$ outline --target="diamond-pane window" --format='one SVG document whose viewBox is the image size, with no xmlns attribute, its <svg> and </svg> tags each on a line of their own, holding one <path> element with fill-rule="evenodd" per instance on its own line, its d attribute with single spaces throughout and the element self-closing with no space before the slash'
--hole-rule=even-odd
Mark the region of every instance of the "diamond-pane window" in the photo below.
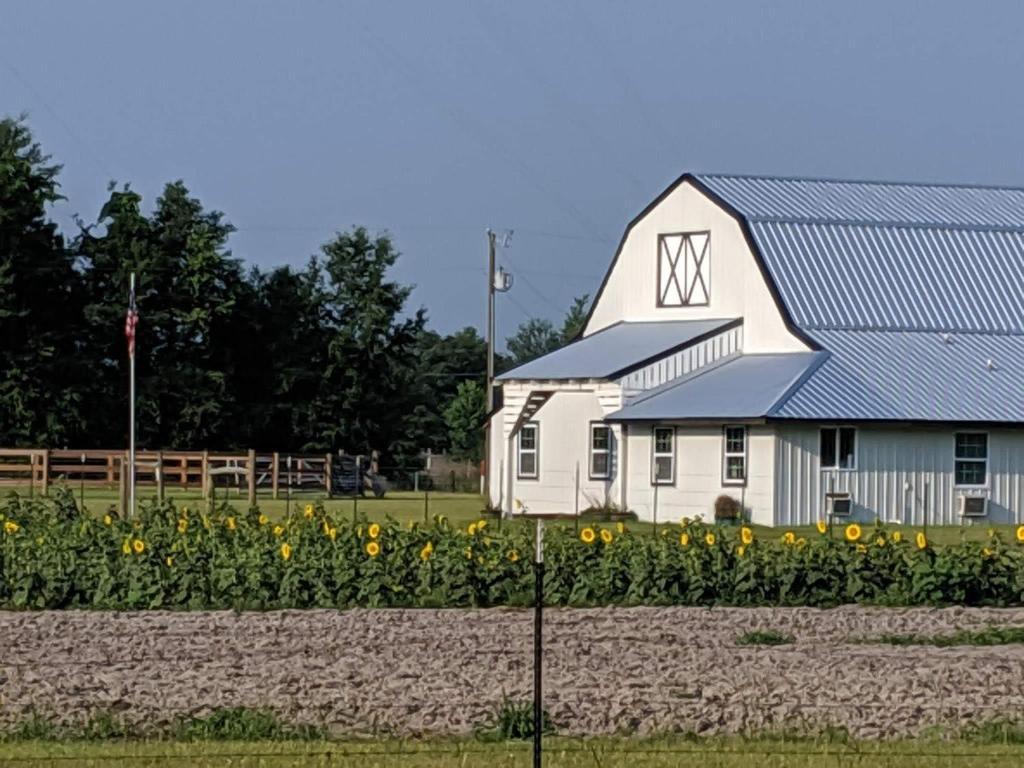
<svg viewBox="0 0 1024 768">
<path fill-rule="evenodd" d="M 657 267 L 658 283 L 657 306 L 662 307 L 672 307 L 700 305 L 708 305 L 710 296 L 710 237 L 708 232 L 664 234 L 658 236 L 658 262 Z"/>
</svg>

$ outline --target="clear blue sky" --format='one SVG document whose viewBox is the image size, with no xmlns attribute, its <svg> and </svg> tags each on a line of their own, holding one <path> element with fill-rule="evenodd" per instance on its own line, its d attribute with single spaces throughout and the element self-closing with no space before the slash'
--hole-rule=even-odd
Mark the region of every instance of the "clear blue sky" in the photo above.
<svg viewBox="0 0 1024 768">
<path fill-rule="evenodd" d="M 111 179 L 129 183 L 151 202 L 164 183 L 181 177 L 208 207 L 223 210 L 239 230 L 232 240 L 234 254 L 262 266 L 303 263 L 332 232 L 359 223 L 391 232 L 404 255 L 395 276 L 416 286 L 412 304 L 427 307 L 432 326 L 442 331 L 484 322 L 485 226 L 516 229 L 512 246 L 501 258 L 517 278 L 516 288 L 500 300 L 499 334 L 506 337 L 527 314 L 558 318 L 573 296 L 595 290 L 627 221 L 684 170 L 1024 185 L 1024 2 L 507 2 L 114 2 L 22 2 L 5 2 L 0 21 L 0 113 L 28 112 L 37 137 L 64 166 L 61 222 L 76 213 L 93 220 Z"/>
</svg>

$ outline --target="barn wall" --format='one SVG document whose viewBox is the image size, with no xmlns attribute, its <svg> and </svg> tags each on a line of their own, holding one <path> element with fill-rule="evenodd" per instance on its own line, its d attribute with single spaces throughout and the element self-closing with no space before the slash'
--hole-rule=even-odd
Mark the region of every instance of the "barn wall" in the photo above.
<svg viewBox="0 0 1024 768">
<path fill-rule="evenodd" d="M 692 427 L 676 426 L 676 471 L 674 484 L 657 486 L 657 507 L 655 511 L 655 489 L 652 483 L 652 426 L 632 425 L 630 429 L 627 488 L 628 506 L 644 521 L 675 522 L 684 517 L 702 516 L 706 520 L 713 520 L 714 500 L 721 494 L 727 494 L 741 501 L 755 523 L 770 525 L 773 518 L 773 493 L 775 450 L 773 428 L 764 426 L 748 427 L 747 464 L 748 481 L 745 487 L 726 485 L 722 483 L 723 431 L 721 426 Z"/>
<path fill-rule="evenodd" d="M 736 221 L 687 182 L 675 189 L 630 231 L 586 328 L 588 335 L 621 320 L 648 321 L 743 317 L 745 322 L 744 345 L 746 352 L 771 352 L 804 351 L 808 348 L 788 331 L 766 283 Z M 708 305 L 667 308 L 657 308 L 657 238 L 660 233 L 710 231 L 710 299 Z"/>
<path fill-rule="evenodd" d="M 960 491 L 954 487 L 954 428 L 907 428 L 859 427 L 856 440 L 857 466 L 855 470 L 821 470 L 819 459 L 819 428 L 815 426 L 779 426 L 776 447 L 777 478 L 776 482 L 777 524 L 786 526 L 812 523 L 826 516 L 824 496 L 830 488 L 851 493 L 853 520 L 872 523 L 877 517 L 920 526 L 927 516 L 928 524 L 961 525 L 1018 522 L 1024 519 L 1021 473 L 1024 469 L 1024 430 L 989 430 L 989 460 L 988 487 L 982 490 Z M 983 519 L 961 519 L 957 509 L 957 497 L 962 493 L 986 494 L 990 500 L 990 515 Z"/>
</svg>

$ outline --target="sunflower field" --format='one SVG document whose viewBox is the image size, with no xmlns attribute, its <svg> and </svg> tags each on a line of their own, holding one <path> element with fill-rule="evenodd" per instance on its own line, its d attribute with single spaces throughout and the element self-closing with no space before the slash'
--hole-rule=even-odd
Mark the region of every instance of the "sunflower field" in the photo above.
<svg viewBox="0 0 1024 768">
<path fill-rule="evenodd" d="M 484 520 L 457 529 L 438 517 L 430 526 L 335 519 L 319 505 L 308 505 L 286 520 L 272 521 L 255 509 L 243 512 L 227 507 L 195 509 L 164 504 L 145 505 L 134 521 L 81 513 L 69 495 L 44 500 L 10 497 L 0 509 L 0 608 L 209 609 L 521 606 L 531 604 L 533 583 L 531 527 L 523 525 L 497 526 Z M 849 524 L 835 538 L 823 523 L 818 534 L 806 538 L 782 531 L 765 537 L 745 527 L 718 527 L 686 520 L 658 531 L 631 531 L 628 524 L 583 527 L 549 526 L 545 539 L 545 601 L 551 605 L 781 605 L 830 606 L 845 603 L 904 605 L 1024 605 L 1024 526 L 1008 541 L 995 532 L 988 540 L 933 548 L 925 534 Z"/>
</svg>

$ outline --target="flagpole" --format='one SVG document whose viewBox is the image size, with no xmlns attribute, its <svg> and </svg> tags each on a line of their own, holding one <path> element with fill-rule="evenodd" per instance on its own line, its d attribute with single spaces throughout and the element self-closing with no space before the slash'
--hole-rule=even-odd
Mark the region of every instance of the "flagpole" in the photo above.
<svg viewBox="0 0 1024 768">
<path fill-rule="evenodd" d="M 136 466 L 135 443 L 135 352 L 133 343 L 130 348 L 130 420 L 129 451 L 129 514 L 134 518 L 136 510 Z M 130 289 L 131 311 L 135 311 L 135 275 L 133 271 L 130 276 Z"/>
</svg>

